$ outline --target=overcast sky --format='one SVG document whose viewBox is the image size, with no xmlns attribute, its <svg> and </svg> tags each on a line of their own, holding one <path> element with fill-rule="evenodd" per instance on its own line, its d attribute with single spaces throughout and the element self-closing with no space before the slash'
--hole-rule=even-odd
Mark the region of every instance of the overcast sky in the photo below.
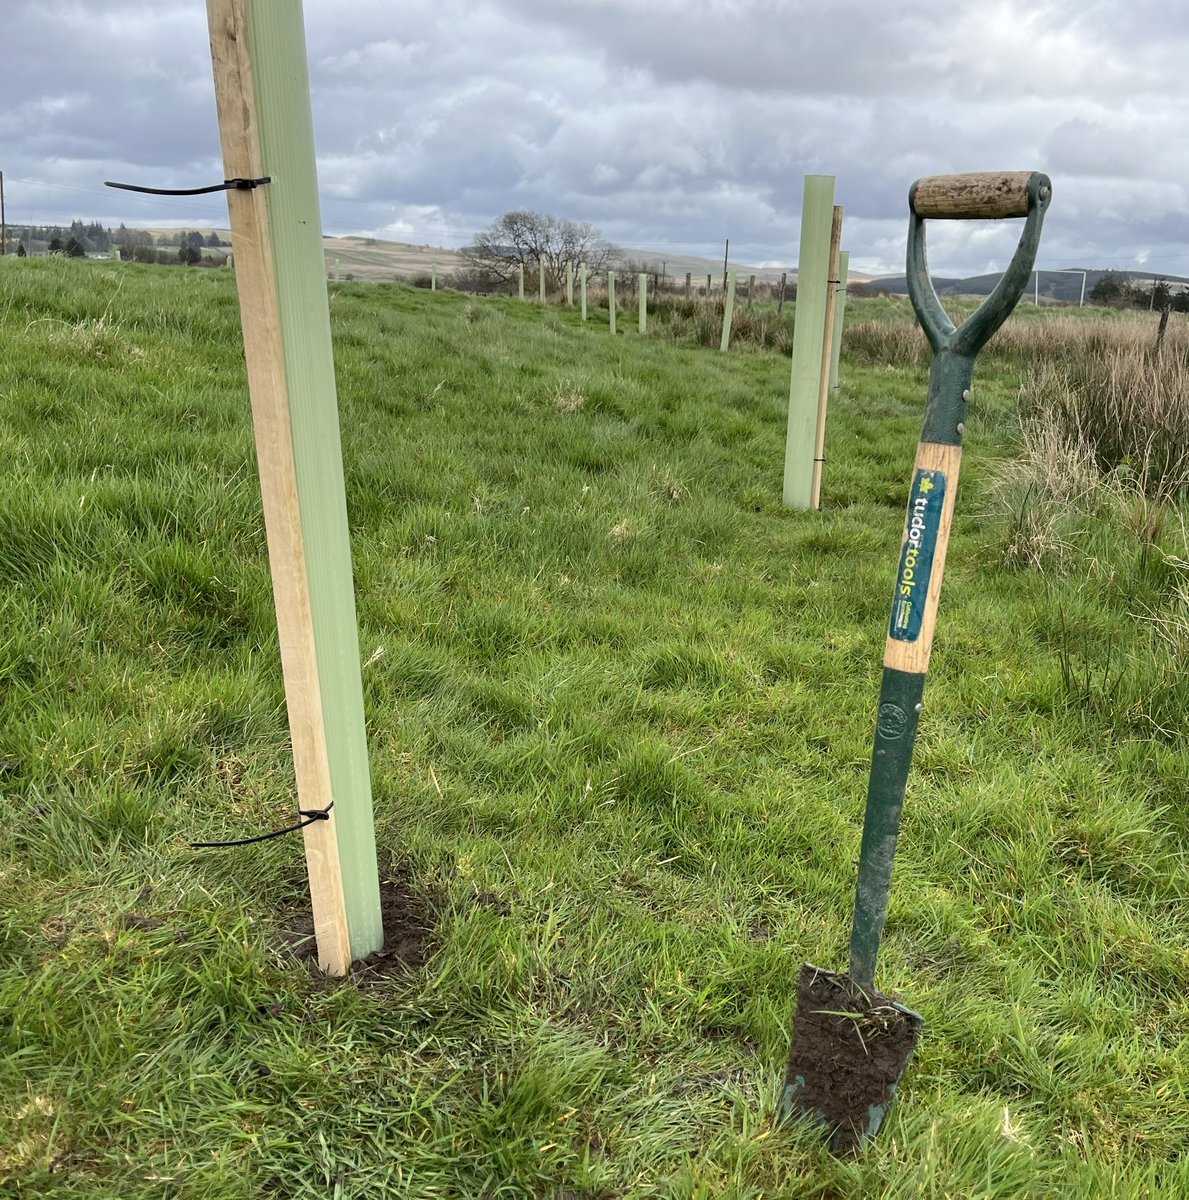
<svg viewBox="0 0 1189 1200">
<path fill-rule="evenodd" d="M 786 266 L 796 259 L 803 175 L 833 174 L 855 271 L 902 270 L 908 186 L 920 175 L 963 170 L 1042 169 L 1052 176 L 1055 191 L 1039 260 L 1044 267 L 1142 267 L 1189 275 L 1189 5 L 1173 0 L 726 0 L 305 0 L 305 16 L 325 231 L 457 247 L 506 209 L 527 208 L 594 223 L 617 245 L 715 257 L 730 236 L 733 261 Z M 221 197 L 172 201 L 103 191 L 106 178 L 169 186 L 196 186 L 222 178 L 203 0 L 3 0 L 4 33 L 0 51 L 0 153 L 10 222 L 64 223 L 76 216 L 111 223 L 226 225 Z M 931 264 L 937 273 L 967 274 L 1002 267 L 1015 241 L 1008 226 L 946 223 L 930 227 Z"/>
</svg>

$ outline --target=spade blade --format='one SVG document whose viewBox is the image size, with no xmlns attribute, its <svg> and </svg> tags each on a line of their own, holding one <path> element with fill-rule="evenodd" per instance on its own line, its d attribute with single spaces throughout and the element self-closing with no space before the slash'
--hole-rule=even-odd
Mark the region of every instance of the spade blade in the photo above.
<svg viewBox="0 0 1189 1200">
<path fill-rule="evenodd" d="M 924 1027 L 923 1017 L 876 991 L 860 989 L 849 976 L 804 964 L 798 979 L 798 1002 L 793 1025 L 793 1041 L 781 1105 L 781 1121 L 808 1120 L 825 1127 L 834 1153 L 852 1153 L 877 1134 L 895 1095 L 895 1090 Z"/>
</svg>

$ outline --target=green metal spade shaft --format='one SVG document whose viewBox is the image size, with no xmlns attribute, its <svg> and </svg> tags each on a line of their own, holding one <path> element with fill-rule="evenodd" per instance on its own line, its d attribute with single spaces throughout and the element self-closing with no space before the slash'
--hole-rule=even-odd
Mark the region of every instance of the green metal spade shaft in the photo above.
<svg viewBox="0 0 1189 1200">
<path fill-rule="evenodd" d="M 850 980 L 866 991 L 873 991 L 876 962 L 887 912 L 898 833 L 932 645 L 955 498 L 975 359 L 979 350 L 1010 315 L 1027 286 L 1039 244 L 1042 221 L 1051 196 L 1050 180 L 1038 172 L 930 177 L 916 182 L 911 191 L 906 280 L 914 309 L 934 352 L 923 431 L 915 462 L 888 633 L 860 855 L 858 883 L 850 947 Z M 957 329 L 942 308 L 928 275 L 924 226 L 925 218 L 964 219 L 1027 217 L 1012 263 L 989 296 L 970 318 Z"/>
</svg>

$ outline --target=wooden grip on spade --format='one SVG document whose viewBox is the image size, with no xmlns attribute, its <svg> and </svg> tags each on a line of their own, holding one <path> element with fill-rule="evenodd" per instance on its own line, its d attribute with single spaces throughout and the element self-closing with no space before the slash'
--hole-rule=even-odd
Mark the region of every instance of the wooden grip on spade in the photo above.
<svg viewBox="0 0 1189 1200">
<path fill-rule="evenodd" d="M 997 219 L 1027 216 L 1030 208 L 1030 185 L 1035 173 L 1027 171 L 1014 172 L 985 172 L 932 176 L 920 179 L 913 186 L 910 198 L 911 207 L 918 217 L 941 219 Z"/>
</svg>

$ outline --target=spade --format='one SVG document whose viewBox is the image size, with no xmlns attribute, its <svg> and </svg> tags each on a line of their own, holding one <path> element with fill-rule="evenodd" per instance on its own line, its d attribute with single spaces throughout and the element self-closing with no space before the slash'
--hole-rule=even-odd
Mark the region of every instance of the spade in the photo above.
<svg viewBox="0 0 1189 1200">
<path fill-rule="evenodd" d="M 809 1120 L 823 1127 L 836 1154 L 854 1152 L 879 1131 L 924 1024 L 920 1015 L 876 990 L 874 970 L 887 912 L 897 838 L 933 639 L 955 497 L 976 355 L 1015 308 L 1030 278 L 1052 189 L 1048 177 L 1035 171 L 937 176 L 920 179 L 911 187 L 906 279 L 913 306 L 933 352 L 923 431 L 915 460 L 889 624 L 861 846 L 847 974 L 835 973 L 807 964 L 800 970 L 792 1046 L 781 1104 L 781 1121 Z M 929 278 L 925 248 L 925 219 L 998 219 L 1026 217 L 1015 256 L 989 296 L 959 328 L 947 317 Z"/>
</svg>

